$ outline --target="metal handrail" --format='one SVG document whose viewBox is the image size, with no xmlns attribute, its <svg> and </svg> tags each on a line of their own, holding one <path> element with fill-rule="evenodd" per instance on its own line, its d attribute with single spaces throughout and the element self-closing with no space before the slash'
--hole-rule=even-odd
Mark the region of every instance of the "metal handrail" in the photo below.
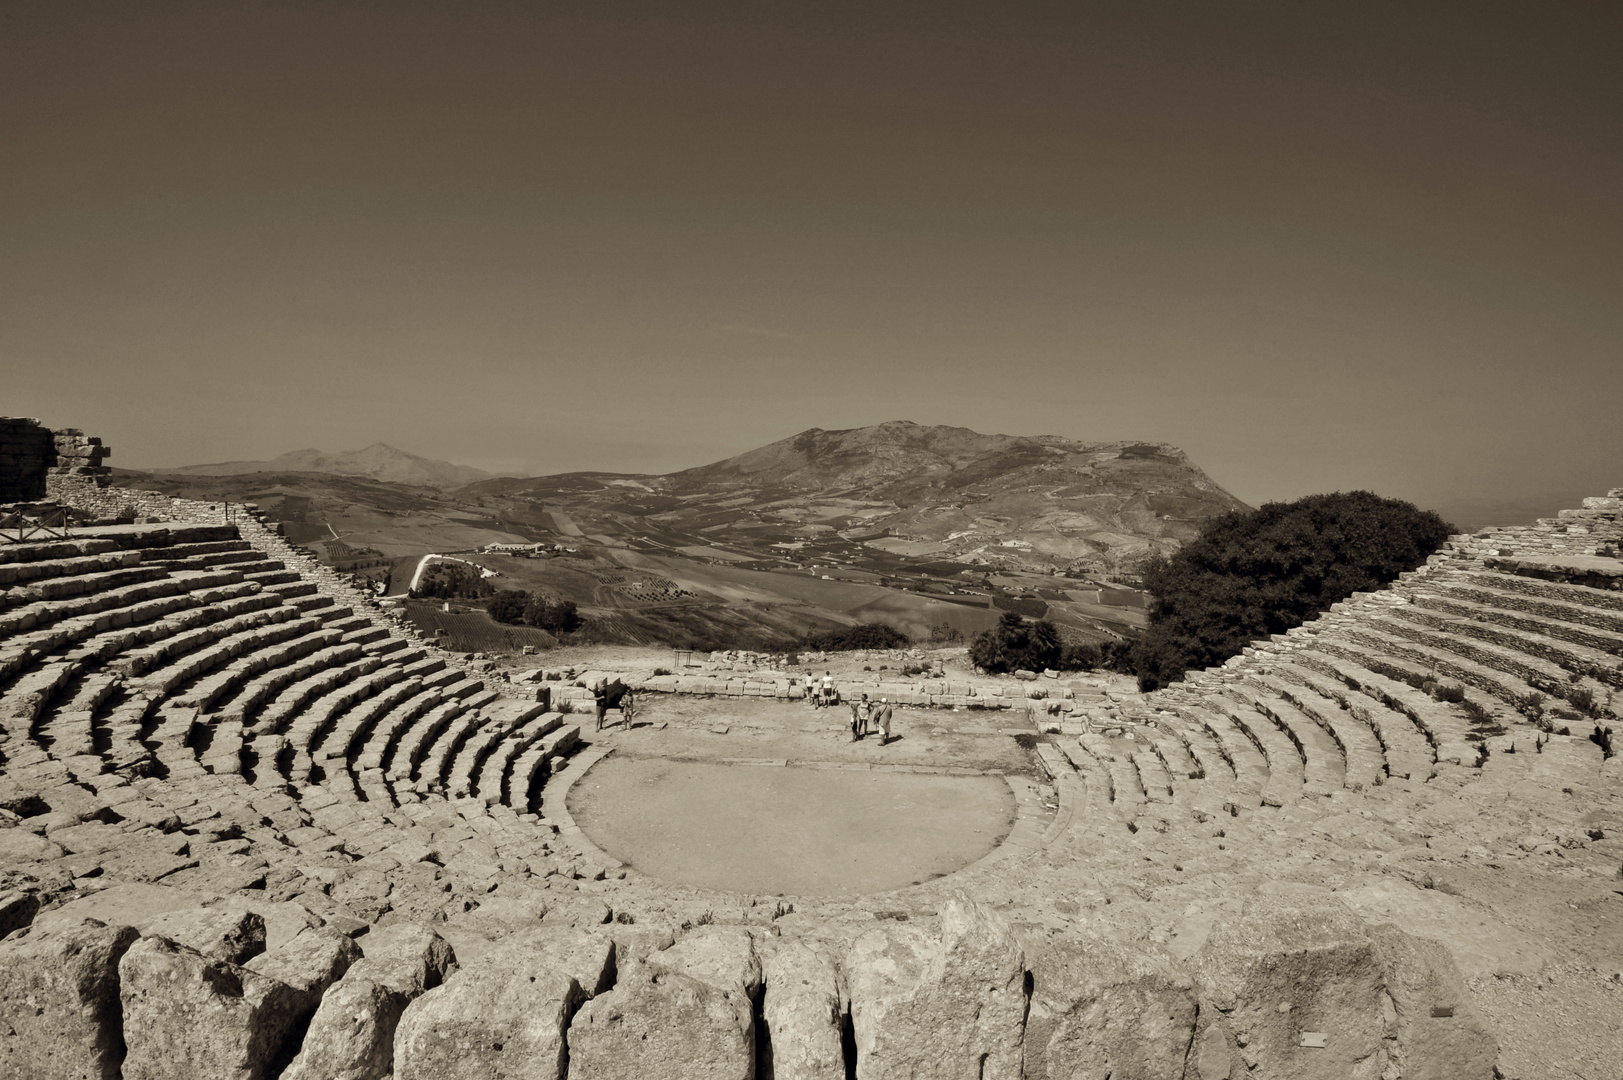
<svg viewBox="0 0 1623 1080">
<path fill-rule="evenodd" d="M 36 516 L 19 513 L 0 515 L 0 543 L 19 544 L 41 536 L 56 539 L 63 539 L 71 537 L 71 521 L 67 508 L 61 506 L 55 510 Z M 54 522 L 48 520 L 54 516 L 60 520 Z"/>
</svg>

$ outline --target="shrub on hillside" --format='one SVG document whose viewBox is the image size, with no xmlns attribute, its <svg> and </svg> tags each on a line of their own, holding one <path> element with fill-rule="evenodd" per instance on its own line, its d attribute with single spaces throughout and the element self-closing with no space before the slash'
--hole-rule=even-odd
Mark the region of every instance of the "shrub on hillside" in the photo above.
<svg viewBox="0 0 1623 1080">
<path fill-rule="evenodd" d="M 1144 566 L 1144 584 L 1153 597 L 1147 632 L 1131 646 L 1129 661 L 1144 691 L 1180 680 L 1186 670 L 1214 666 L 1239 653 L 1249 642 L 1293 628 L 1353 593 L 1378 589 L 1419 565 L 1443 543 L 1453 528 L 1434 512 L 1420 510 L 1409 503 L 1358 491 L 1308 497 L 1289 503 L 1269 503 L 1253 512 L 1234 511 L 1208 521 L 1199 536 L 1170 558 L 1154 557 Z"/>
<path fill-rule="evenodd" d="M 1040 620 L 1029 623 L 1015 612 L 1005 612 L 996 627 L 978 634 L 970 644 L 969 655 L 972 662 L 987 672 L 995 674 L 1019 670 L 1039 671 L 1054 667 L 1060 660 L 1062 646 L 1057 630 L 1051 622 Z"/>
<path fill-rule="evenodd" d="M 525 621 L 526 606 L 529 601 L 528 593 L 522 590 L 503 590 L 495 593 L 487 604 L 487 611 L 494 621 L 510 624 L 518 624 Z"/>
<path fill-rule="evenodd" d="M 412 597 L 471 600 L 491 595 L 494 590 L 482 576 L 478 568 L 465 563 L 446 560 L 433 560 L 424 569 L 416 589 L 411 591 Z"/>
<path fill-rule="evenodd" d="M 1089 642 L 1066 644 L 1062 646 L 1059 662 L 1055 665 L 1059 670 L 1078 671 L 1090 671 L 1100 666 L 1103 660 L 1103 654 L 1099 645 Z"/>
<path fill-rule="evenodd" d="M 840 651 L 905 648 L 913 643 L 907 635 L 884 623 L 864 623 L 856 626 L 843 628 L 809 636 L 802 642 L 802 647 L 814 651 Z"/>
<path fill-rule="evenodd" d="M 579 615 L 577 605 L 572 601 L 551 599 L 539 594 L 530 598 L 523 611 L 524 621 L 532 626 L 555 633 L 566 633 L 576 631 L 584 622 Z"/>
</svg>

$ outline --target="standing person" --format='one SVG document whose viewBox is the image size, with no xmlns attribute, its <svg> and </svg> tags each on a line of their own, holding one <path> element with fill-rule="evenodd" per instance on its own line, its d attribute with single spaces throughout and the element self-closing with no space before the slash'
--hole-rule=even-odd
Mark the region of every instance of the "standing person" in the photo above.
<svg viewBox="0 0 1623 1080">
<path fill-rule="evenodd" d="M 876 717 L 876 722 L 881 738 L 881 746 L 887 745 L 890 738 L 892 712 L 892 708 L 886 699 L 881 698 Z"/>
<path fill-rule="evenodd" d="M 596 719 L 596 730 L 600 733 L 603 729 L 608 706 L 607 693 L 607 682 L 605 678 L 599 678 L 593 685 L 591 689 L 593 694 Z"/>
<path fill-rule="evenodd" d="M 821 682 L 821 686 L 823 701 L 825 705 L 832 705 L 834 702 L 834 689 L 831 671 L 826 670 Z"/>
<path fill-rule="evenodd" d="M 858 720 L 859 738 L 865 736 L 869 733 L 869 725 L 872 714 L 872 706 L 866 693 L 863 693 L 858 708 Z"/>
<path fill-rule="evenodd" d="M 851 734 L 851 742 L 859 741 L 860 735 L 859 704 L 854 698 L 849 704 L 851 716 L 850 726 Z"/>
</svg>

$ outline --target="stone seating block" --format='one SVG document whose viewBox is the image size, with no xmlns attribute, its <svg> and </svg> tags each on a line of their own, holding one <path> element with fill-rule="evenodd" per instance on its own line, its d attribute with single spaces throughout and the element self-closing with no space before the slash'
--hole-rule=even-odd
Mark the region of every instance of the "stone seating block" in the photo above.
<svg viewBox="0 0 1623 1080">
<path fill-rule="evenodd" d="M 303 995 L 287 984 L 230 963 L 214 960 L 160 937 L 146 937 L 132 945 L 120 961 L 119 974 L 127 1052 L 122 1068 L 125 1080 L 168 1080 L 180 1076 L 239 1077 L 252 1080 L 275 1076 L 292 1055 L 287 1041 L 302 1019 Z"/>
<path fill-rule="evenodd" d="M 117 1078 L 123 1049 L 119 962 L 140 935 L 132 926 L 108 926 L 93 920 L 52 931 L 32 931 L 0 941 L 0 1028 L 0 1075 L 15 1077 L 66 1077 Z"/>
</svg>

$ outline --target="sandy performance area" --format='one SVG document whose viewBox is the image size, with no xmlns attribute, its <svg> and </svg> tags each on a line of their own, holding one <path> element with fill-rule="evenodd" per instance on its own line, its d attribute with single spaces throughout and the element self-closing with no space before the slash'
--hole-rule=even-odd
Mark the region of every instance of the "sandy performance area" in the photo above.
<svg viewBox="0 0 1623 1080">
<path fill-rule="evenodd" d="M 579 826 L 603 850 L 640 871 L 669 882 L 740 893 L 816 896 L 852 895 L 901 888 L 950 873 L 988 854 L 1012 829 L 1016 803 L 1002 777 L 856 771 L 846 769 L 686 761 L 616 754 L 598 763 L 569 792 L 569 808 Z"/>
</svg>

